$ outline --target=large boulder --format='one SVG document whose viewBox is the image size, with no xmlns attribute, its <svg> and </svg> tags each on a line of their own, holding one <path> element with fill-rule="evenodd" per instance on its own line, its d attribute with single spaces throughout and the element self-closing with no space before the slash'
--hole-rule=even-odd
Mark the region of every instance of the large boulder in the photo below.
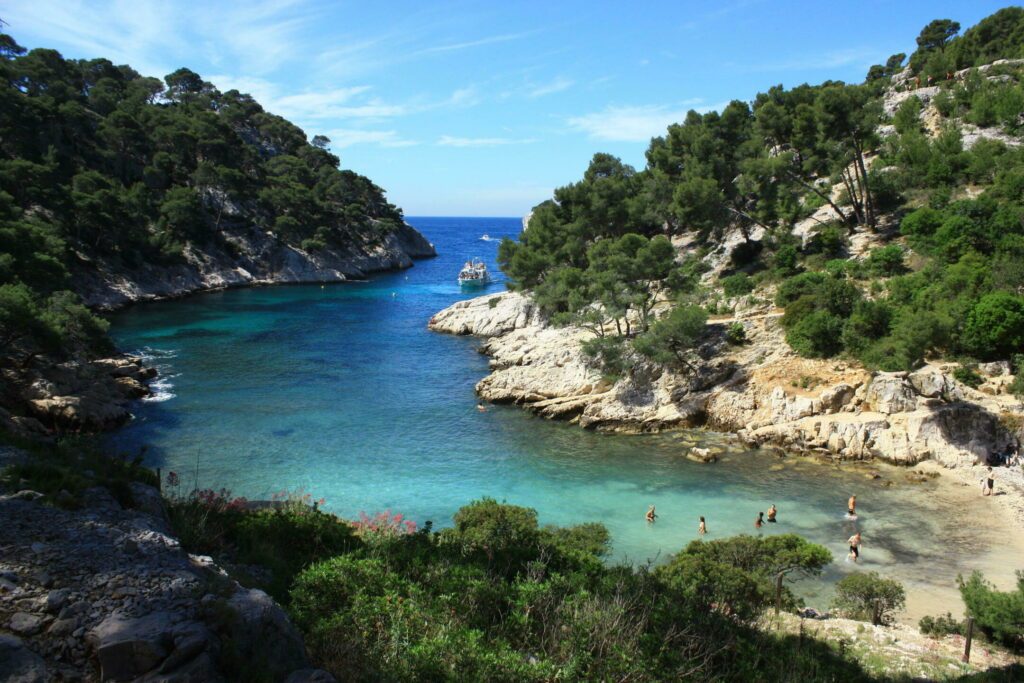
<svg viewBox="0 0 1024 683">
<path fill-rule="evenodd" d="M 917 395 L 912 384 L 907 379 L 907 374 L 903 372 L 887 373 L 876 373 L 868 386 L 865 396 L 865 403 L 869 410 L 885 414 L 890 414 L 914 410 L 917 406 Z"/>
<path fill-rule="evenodd" d="M 238 589 L 226 603 L 236 617 L 230 623 L 230 639 L 236 649 L 236 654 L 251 663 L 259 663 L 273 680 L 282 680 L 292 672 L 309 666 L 302 637 L 280 606 L 266 593 L 257 589 Z"/>
<path fill-rule="evenodd" d="M 948 401 L 959 400 L 963 398 L 962 392 L 955 381 L 942 372 L 933 368 L 925 367 L 909 375 L 908 380 L 916 393 L 925 398 L 938 398 Z"/>
<path fill-rule="evenodd" d="M 44 660 L 38 655 L 27 647 L 21 639 L 12 635 L 0 634 L 0 681 L 7 683 L 43 683 L 48 680 L 47 670 Z"/>
<path fill-rule="evenodd" d="M 104 681 L 129 681 L 155 669 L 168 657 L 174 646 L 173 632 L 177 618 L 172 612 L 157 612 L 140 618 L 132 618 L 114 614 L 108 617 L 86 634 L 86 641 L 92 648 L 101 668 L 101 676 Z"/>
</svg>

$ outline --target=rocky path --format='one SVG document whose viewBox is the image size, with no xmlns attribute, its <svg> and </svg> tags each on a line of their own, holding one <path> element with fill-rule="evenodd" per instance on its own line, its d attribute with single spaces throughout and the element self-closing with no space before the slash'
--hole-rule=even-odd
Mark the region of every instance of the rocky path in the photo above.
<svg viewBox="0 0 1024 683">
<path fill-rule="evenodd" d="M 105 488 L 89 489 L 83 510 L 65 510 L 53 506 L 40 494 L 27 490 L 0 496 L 0 680 L 27 683 L 106 680 L 164 682 L 238 680 L 230 671 L 240 662 L 259 663 L 273 681 L 332 681 L 325 673 L 309 669 L 301 636 L 278 605 L 262 591 L 242 588 L 207 558 L 188 555 L 169 531 L 159 493 L 148 485 L 132 484 L 135 509 L 123 509 Z"/>
</svg>

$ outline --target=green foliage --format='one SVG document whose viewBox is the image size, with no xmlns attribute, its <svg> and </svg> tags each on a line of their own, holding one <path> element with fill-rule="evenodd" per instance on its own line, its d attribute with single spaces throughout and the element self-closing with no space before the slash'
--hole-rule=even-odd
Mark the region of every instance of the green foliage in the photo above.
<svg viewBox="0 0 1024 683">
<path fill-rule="evenodd" d="M 727 297 L 735 297 L 745 295 L 753 291 L 754 285 L 750 277 L 745 273 L 738 273 L 725 277 L 720 281 L 724 292 Z"/>
<path fill-rule="evenodd" d="M 796 352 L 802 356 L 814 358 L 825 358 L 833 356 L 842 350 L 841 336 L 844 324 L 842 318 L 823 310 L 814 310 L 789 326 L 786 335 L 787 342 Z"/>
<path fill-rule="evenodd" d="M 601 525 L 538 528 L 534 511 L 485 499 L 459 510 L 454 529 L 399 535 L 390 545 L 359 547 L 348 553 L 310 566 L 297 577 L 291 592 L 290 611 L 303 632 L 313 660 L 342 680 L 444 681 L 659 680 L 746 680 L 760 676 L 774 680 L 797 674 L 808 680 L 863 680 L 859 667 L 812 641 L 799 642 L 760 631 L 753 625 L 773 597 L 774 576 L 779 572 L 816 573 L 831 559 L 828 551 L 793 536 L 759 539 L 748 537 L 692 545 L 657 570 L 608 565 L 599 560 L 608 550 L 608 531 Z"/>
<path fill-rule="evenodd" d="M 879 625 L 887 623 L 891 620 L 893 612 L 901 610 L 905 604 L 905 592 L 901 584 L 893 580 L 884 578 L 876 572 L 854 572 L 846 576 L 836 584 L 836 593 L 833 603 L 836 608 L 852 618 L 870 620 L 872 624 Z"/>
<path fill-rule="evenodd" d="M 594 360 L 603 371 L 612 378 L 616 378 L 626 373 L 631 368 L 631 360 L 625 339 L 619 336 L 609 335 L 593 337 L 582 342 L 581 347 L 584 356 Z"/>
<path fill-rule="evenodd" d="M 934 617 L 926 615 L 919 620 L 919 629 L 923 634 L 938 638 L 950 635 L 965 635 L 966 629 L 964 622 L 954 618 L 948 611 L 945 615 L 941 615 Z"/>
<path fill-rule="evenodd" d="M 653 361 L 688 371 L 692 369 L 695 350 L 704 333 L 708 315 L 700 306 L 690 305 L 681 305 L 673 309 L 669 314 L 652 325 L 649 332 L 639 336 L 633 344 L 637 352 Z"/>
<path fill-rule="evenodd" d="M 974 571 L 967 580 L 957 577 L 960 590 L 968 615 L 973 616 L 982 632 L 991 639 L 1016 648 L 1024 647 L 1024 572 L 1017 571 L 1017 589 L 1007 592 L 998 591 L 986 581 L 980 572 Z"/>
<path fill-rule="evenodd" d="M 898 245 L 892 244 L 884 247 L 873 249 L 870 253 L 867 260 L 867 267 L 869 272 L 874 275 L 882 277 L 888 277 L 900 274 L 906 271 L 903 251 Z"/>
<path fill-rule="evenodd" d="M 1008 358 L 1010 354 L 1018 351 L 1024 348 L 1024 298 L 1007 292 L 993 292 L 980 298 L 970 311 L 967 318 L 963 339 L 964 346 L 978 357 L 984 359 Z"/>
<path fill-rule="evenodd" d="M 737 321 L 730 324 L 726 332 L 726 339 L 729 344 L 736 345 L 742 345 L 747 341 L 746 330 L 743 323 Z"/>
<path fill-rule="evenodd" d="M 20 443 L 16 445 L 31 455 L 25 462 L 14 464 L 0 471 L 0 482 L 11 488 L 28 489 L 42 493 L 62 507 L 77 508 L 82 502 L 82 494 L 88 489 L 98 486 L 106 488 L 125 508 L 134 508 L 136 504 L 130 486 L 133 481 L 153 486 L 158 484 L 154 473 L 141 465 L 141 458 L 108 453 L 101 450 L 91 441 L 69 438 L 64 438 L 56 444 Z"/>
<path fill-rule="evenodd" d="M 972 388 L 976 388 L 982 384 L 984 380 L 978 373 L 975 367 L 968 365 L 959 365 L 953 372 L 954 379 Z"/>
<path fill-rule="evenodd" d="M 351 526 L 334 516 L 321 512 L 304 500 L 289 501 L 267 510 L 247 510 L 244 499 L 232 499 L 226 491 L 194 491 L 187 496 L 170 498 L 168 508 L 171 521 L 185 549 L 191 552 L 211 555 L 246 565 L 259 565 L 269 570 L 269 582 L 260 577 L 247 581 L 266 590 L 278 600 L 286 601 L 290 587 L 297 574 L 311 564 L 353 549 L 361 545 Z"/>
</svg>

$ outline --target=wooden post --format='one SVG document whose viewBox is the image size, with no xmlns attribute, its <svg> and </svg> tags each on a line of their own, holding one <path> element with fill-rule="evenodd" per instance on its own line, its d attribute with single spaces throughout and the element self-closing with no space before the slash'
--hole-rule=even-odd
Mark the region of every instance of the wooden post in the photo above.
<svg viewBox="0 0 1024 683">
<path fill-rule="evenodd" d="M 967 619 L 967 627 L 964 653 L 961 660 L 965 663 L 969 663 L 972 642 L 974 623 L 974 618 L 969 616 Z"/>
<path fill-rule="evenodd" d="M 780 572 L 777 577 L 776 584 L 775 614 L 777 618 L 781 609 L 782 597 L 783 581 L 784 575 Z"/>
<path fill-rule="evenodd" d="M 158 481 L 157 487 L 159 489 L 157 490 L 162 492 L 162 472 L 160 467 L 156 467 L 156 473 Z"/>
</svg>

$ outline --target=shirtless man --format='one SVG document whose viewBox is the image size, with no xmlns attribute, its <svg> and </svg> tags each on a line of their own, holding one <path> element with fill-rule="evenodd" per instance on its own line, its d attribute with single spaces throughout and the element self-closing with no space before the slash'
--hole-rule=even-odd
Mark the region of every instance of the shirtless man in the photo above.
<svg viewBox="0 0 1024 683">
<path fill-rule="evenodd" d="M 852 517 L 856 516 L 856 495 L 851 495 L 848 501 L 848 516 Z"/>
<path fill-rule="evenodd" d="M 759 512 L 754 524 L 755 528 L 760 529 L 763 524 L 764 512 Z"/>
<path fill-rule="evenodd" d="M 645 516 L 647 522 L 654 522 L 657 516 L 655 512 L 655 505 L 651 504 Z"/>
<path fill-rule="evenodd" d="M 861 544 L 861 534 L 859 531 L 852 535 L 848 540 L 850 550 L 849 557 L 855 564 L 859 558 L 859 548 Z"/>
<path fill-rule="evenodd" d="M 983 495 L 988 496 L 993 495 L 994 491 L 994 473 L 992 467 L 988 466 L 984 481 L 983 482 Z"/>
<path fill-rule="evenodd" d="M 769 508 L 767 512 L 767 521 L 771 523 L 776 523 L 777 508 L 773 503 Z"/>
</svg>

